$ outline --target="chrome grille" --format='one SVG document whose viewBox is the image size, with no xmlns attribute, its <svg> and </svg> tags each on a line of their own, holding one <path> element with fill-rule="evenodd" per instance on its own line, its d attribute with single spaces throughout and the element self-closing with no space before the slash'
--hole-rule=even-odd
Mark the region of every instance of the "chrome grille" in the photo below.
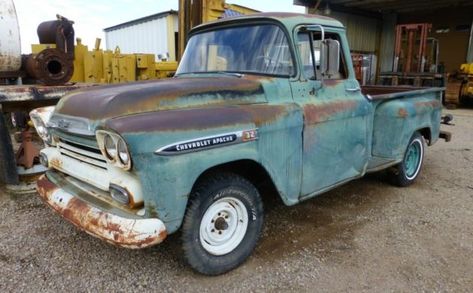
<svg viewBox="0 0 473 293">
<path fill-rule="evenodd" d="M 57 148 L 58 147 L 61 154 L 75 159 L 87 164 L 104 169 L 107 169 L 107 163 L 105 158 L 99 149 L 88 146 L 81 145 L 61 138 L 57 144 Z"/>
</svg>

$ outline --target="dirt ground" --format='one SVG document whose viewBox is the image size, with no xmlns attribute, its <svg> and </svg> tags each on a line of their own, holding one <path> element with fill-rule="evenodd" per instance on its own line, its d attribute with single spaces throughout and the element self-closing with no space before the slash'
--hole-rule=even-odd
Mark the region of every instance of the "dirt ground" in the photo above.
<svg viewBox="0 0 473 293">
<path fill-rule="evenodd" d="M 417 182 L 409 188 L 398 188 L 390 185 L 383 174 L 373 174 L 293 207 L 285 207 L 277 200 L 265 200 L 266 215 L 264 234 L 256 250 L 247 262 L 234 271 L 218 277 L 206 277 L 195 273 L 182 263 L 176 237 L 170 237 L 162 245 L 138 251 L 116 248 L 79 231 L 47 208 L 36 195 L 13 196 L 4 192 L 0 194 L 0 291 L 133 291 L 292 291 L 324 292 L 329 291 L 413 292 L 424 291 L 449 292 L 472 292 L 473 282 L 473 108 L 447 111 L 454 115 L 456 126 L 441 126 L 455 134 L 451 143 L 441 141 L 428 149 L 423 170 Z"/>
</svg>

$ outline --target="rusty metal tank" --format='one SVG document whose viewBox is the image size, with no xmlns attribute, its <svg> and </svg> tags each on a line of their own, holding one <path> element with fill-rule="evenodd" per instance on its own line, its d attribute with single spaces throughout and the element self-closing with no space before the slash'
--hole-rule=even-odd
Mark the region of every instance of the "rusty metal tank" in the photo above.
<svg viewBox="0 0 473 293">
<path fill-rule="evenodd" d="M 17 16 L 13 0 L 1 0 L 0 3 L 0 76 L 5 75 L 19 71 L 21 66 L 21 50 L 20 35 Z"/>
</svg>

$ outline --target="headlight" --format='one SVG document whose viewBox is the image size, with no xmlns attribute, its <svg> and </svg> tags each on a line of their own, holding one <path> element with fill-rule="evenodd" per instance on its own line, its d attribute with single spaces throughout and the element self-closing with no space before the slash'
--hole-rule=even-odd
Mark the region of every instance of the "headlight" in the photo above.
<svg viewBox="0 0 473 293">
<path fill-rule="evenodd" d="M 36 130 L 38 134 L 44 141 L 48 142 L 50 139 L 49 131 L 48 130 L 46 126 L 42 120 L 37 118 L 38 117 L 31 117 L 31 121 L 32 120 Z"/>
<path fill-rule="evenodd" d="M 127 170 L 131 169 L 131 160 L 127 145 L 123 138 L 117 134 L 107 131 L 102 130 L 98 130 L 96 134 L 98 143 L 101 150 L 107 161 L 111 164 Z"/>
<path fill-rule="evenodd" d="M 51 144 L 51 137 L 49 131 L 47 127 L 47 124 L 54 110 L 54 106 L 49 106 L 51 107 L 46 107 L 35 109 L 30 112 L 30 119 L 31 119 L 38 134 L 45 143 L 50 144 Z"/>
<path fill-rule="evenodd" d="M 129 155 L 126 144 L 123 139 L 119 139 L 117 145 L 118 156 L 122 164 L 127 165 L 128 165 L 129 161 Z"/>
<path fill-rule="evenodd" d="M 117 152 L 117 145 L 111 135 L 107 134 L 104 137 L 104 148 L 106 155 L 110 161 L 112 161 L 116 160 Z"/>
</svg>

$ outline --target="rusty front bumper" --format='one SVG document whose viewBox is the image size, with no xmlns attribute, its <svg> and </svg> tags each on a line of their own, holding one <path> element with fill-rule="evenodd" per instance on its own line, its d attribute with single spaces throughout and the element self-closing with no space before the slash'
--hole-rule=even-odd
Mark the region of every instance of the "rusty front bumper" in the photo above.
<svg viewBox="0 0 473 293">
<path fill-rule="evenodd" d="M 161 220 L 154 218 L 128 218 L 105 211 L 96 207 L 58 186 L 48 179 L 47 175 L 42 175 L 37 183 L 37 190 L 42 199 L 59 214 L 79 228 L 91 235 L 118 246 L 135 249 L 151 246 L 160 243 L 165 239 L 167 235 L 165 226 Z"/>
</svg>

